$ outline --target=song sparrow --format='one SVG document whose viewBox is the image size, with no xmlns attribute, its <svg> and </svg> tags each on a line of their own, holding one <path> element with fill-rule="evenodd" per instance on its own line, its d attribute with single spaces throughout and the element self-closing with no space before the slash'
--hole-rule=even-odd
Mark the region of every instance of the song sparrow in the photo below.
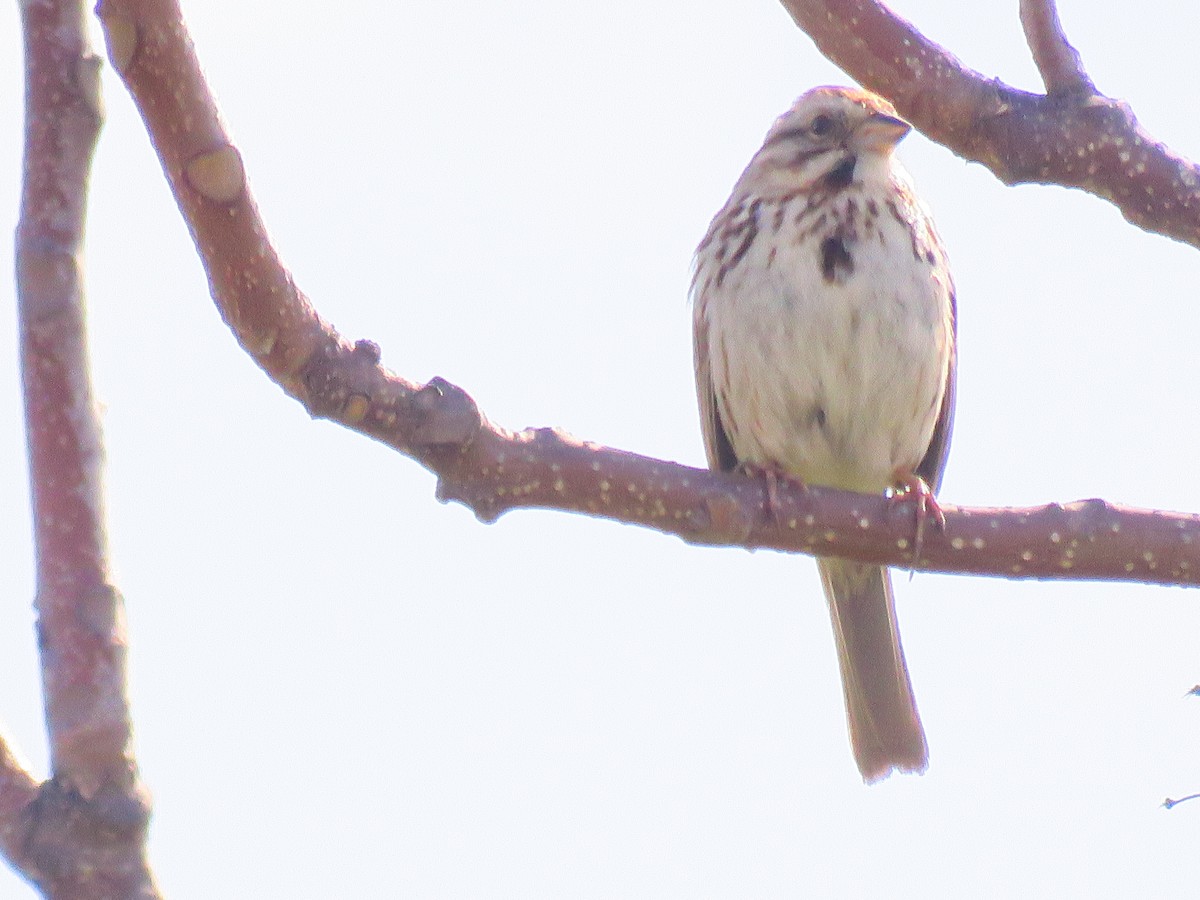
<svg viewBox="0 0 1200 900">
<path fill-rule="evenodd" d="M 804 94 L 775 122 L 697 250 L 693 283 L 695 368 L 704 439 L 710 468 L 744 468 L 859 492 L 939 485 L 951 433 L 955 377 L 955 297 L 947 260 L 929 215 L 891 152 L 910 129 L 887 101 L 864 91 L 821 86 Z M 924 771 L 929 756 L 899 639 L 889 575 L 883 567 L 821 557 L 818 564 L 833 623 L 853 751 L 865 782 L 899 771 Z"/>
</svg>

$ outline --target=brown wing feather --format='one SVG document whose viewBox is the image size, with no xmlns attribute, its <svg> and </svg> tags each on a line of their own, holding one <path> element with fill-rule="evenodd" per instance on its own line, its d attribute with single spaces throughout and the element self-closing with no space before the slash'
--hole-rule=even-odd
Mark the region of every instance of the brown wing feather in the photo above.
<svg viewBox="0 0 1200 900">
<path fill-rule="evenodd" d="M 934 493 L 939 489 L 948 456 L 955 408 L 957 354 L 956 295 L 951 286 L 951 351 L 947 369 L 946 384 L 939 413 L 928 448 L 916 471 Z"/>
<path fill-rule="evenodd" d="M 708 326 L 705 318 L 703 297 L 696 297 L 694 313 L 694 364 L 702 433 L 709 467 L 721 471 L 732 471 L 739 463 L 721 418 L 709 358 Z"/>
</svg>

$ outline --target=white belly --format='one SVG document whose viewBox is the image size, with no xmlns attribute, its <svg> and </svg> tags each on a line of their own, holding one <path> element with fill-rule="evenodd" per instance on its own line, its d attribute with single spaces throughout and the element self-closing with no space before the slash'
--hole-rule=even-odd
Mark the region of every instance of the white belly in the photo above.
<svg viewBox="0 0 1200 900">
<path fill-rule="evenodd" d="M 707 318 L 708 352 L 719 415 L 739 461 L 781 468 L 806 482 L 874 492 L 894 484 L 896 472 L 913 472 L 927 450 L 941 405 L 952 349 L 952 288 L 924 230 L 919 239 L 888 210 L 860 218 L 852 236 L 841 235 L 850 264 L 832 274 L 822 263 L 822 241 L 833 235 L 833 225 L 825 226 L 798 243 L 784 245 L 777 239 L 764 240 L 772 215 L 759 217 L 766 223 L 744 256 L 717 284 L 716 272 L 697 271 L 697 287 L 707 284 L 701 315 Z M 838 198 L 840 204 L 858 204 L 857 214 L 863 213 L 861 196 L 852 188 Z M 921 213 L 904 209 L 902 216 Z"/>
</svg>

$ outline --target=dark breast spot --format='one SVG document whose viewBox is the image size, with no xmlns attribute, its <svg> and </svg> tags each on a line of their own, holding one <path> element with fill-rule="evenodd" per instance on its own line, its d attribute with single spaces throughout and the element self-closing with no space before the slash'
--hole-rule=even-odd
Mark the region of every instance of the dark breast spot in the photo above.
<svg viewBox="0 0 1200 900">
<path fill-rule="evenodd" d="M 848 187 L 852 183 L 857 160 L 855 156 L 849 156 L 838 164 L 823 177 L 821 185 L 831 192 L 839 191 Z"/>
<path fill-rule="evenodd" d="M 837 234 L 824 239 L 820 246 L 820 262 L 822 274 L 826 282 L 843 284 L 853 274 L 854 264 L 848 249 L 843 239 Z"/>
</svg>

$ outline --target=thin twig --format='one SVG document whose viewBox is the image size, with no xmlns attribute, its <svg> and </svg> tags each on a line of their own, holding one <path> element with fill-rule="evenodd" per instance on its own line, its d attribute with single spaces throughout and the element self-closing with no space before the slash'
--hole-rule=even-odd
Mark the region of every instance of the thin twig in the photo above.
<svg viewBox="0 0 1200 900">
<path fill-rule="evenodd" d="M 1047 94 L 1052 96 L 1070 94 L 1095 95 L 1095 87 L 1086 72 L 1080 55 L 1067 40 L 1059 19 L 1055 0 L 1020 0 L 1020 20 L 1035 63 L 1043 80 Z"/>
<path fill-rule="evenodd" d="M 1187 801 L 1200 799 L 1200 793 L 1196 793 L 1176 799 L 1166 798 L 1162 804 L 1164 808 L 1169 809 Z"/>
</svg>

